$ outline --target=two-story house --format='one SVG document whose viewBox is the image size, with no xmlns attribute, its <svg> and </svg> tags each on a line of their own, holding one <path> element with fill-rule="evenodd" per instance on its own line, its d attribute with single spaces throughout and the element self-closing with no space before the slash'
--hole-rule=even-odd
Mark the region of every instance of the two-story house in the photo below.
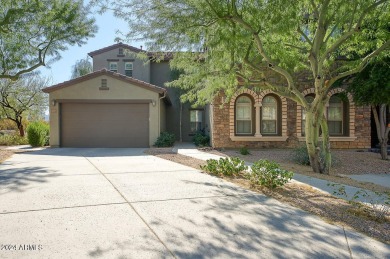
<svg viewBox="0 0 390 259">
<path fill-rule="evenodd" d="M 304 140 L 304 130 L 305 114 L 303 109 L 295 103 L 268 90 L 257 92 L 250 89 L 239 90 L 228 103 L 222 92 L 215 98 L 213 103 L 196 109 L 187 104 L 181 104 L 176 90 L 164 87 L 165 83 L 171 81 L 173 76 L 169 64 L 172 55 L 168 52 L 158 63 L 153 59 L 154 54 L 122 43 L 118 43 L 89 53 L 93 60 L 93 73 L 43 89 L 50 95 L 50 124 L 51 128 L 50 145 L 65 147 L 147 147 L 152 146 L 161 132 L 165 131 L 174 133 L 177 140 L 190 141 L 196 131 L 203 130 L 210 135 L 212 146 L 218 148 L 222 147 L 237 148 L 245 146 L 254 148 L 269 147 L 281 148 L 295 146 Z M 371 146 L 370 107 L 356 107 L 351 96 L 342 88 L 335 88 L 330 91 L 326 112 L 329 128 L 331 145 L 335 148 L 367 148 Z M 307 99 L 313 98 L 315 92 L 306 74 L 302 74 L 298 81 Z M 141 52 L 147 55 L 148 60 L 137 58 L 136 54 Z"/>
<path fill-rule="evenodd" d="M 88 53 L 93 60 L 93 73 L 46 88 L 44 92 L 49 93 L 50 105 L 50 124 L 51 128 L 50 141 L 50 146 L 73 147 L 147 147 L 152 146 L 161 132 L 165 131 L 174 133 L 177 140 L 191 141 L 193 136 L 197 131 L 209 128 L 208 106 L 195 109 L 188 104 L 181 104 L 175 89 L 166 89 L 163 84 L 171 80 L 172 75 L 169 65 L 170 57 L 168 53 L 159 63 L 154 61 L 153 54 L 145 51 L 122 43 L 119 43 Z M 150 56 L 149 60 L 140 59 L 135 55 L 142 52 Z"/>
</svg>

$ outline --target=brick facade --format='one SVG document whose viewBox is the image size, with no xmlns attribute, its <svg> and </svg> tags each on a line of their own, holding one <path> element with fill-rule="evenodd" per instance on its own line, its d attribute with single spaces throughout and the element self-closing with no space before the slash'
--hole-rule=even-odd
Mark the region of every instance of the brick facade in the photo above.
<svg viewBox="0 0 390 259">
<path fill-rule="evenodd" d="M 225 97 L 222 92 L 215 98 L 211 108 L 213 113 L 212 142 L 213 148 L 237 148 L 244 147 L 255 148 L 292 148 L 306 141 L 302 135 L 301 122 L 302 107 L 295 102 L 283 97 L 280 98 L 281 106 L 281 115 L 279 118 L 281 121 L 281 133 L 277 136 L 262 136 L 259 131 L 260 123 L 260 118 L 259 116 L 263 97 L 269 94 L 273 94 L 272 91 L 255 92 L 249 89 L 245 89 L 238 92 L 232 97 L 230 103 L 224 103 Z M 350 94 L 347 94 L 349 105 L 348 116 L 348 131 L 346 136 L 336 137 L 330 137 L 332 148 L 343 149 L 352 149 L 369 148 L 371 145 L 371 131 L 370 122 L 371 116 L 370 107 L 356 107 Z M 256 112 L 255 120 L 256 126 L 256 133 L 251 136 L 237 136 L 235 133 L 235 100 L 243 94 L 251 96 L 254 101 L 254 108 L 260 110 Z M 329 92 L 329 97 L 333 95 L 345 91 L 341 88 L 336 88 Z M 305 95 L 312 93 L 314 89 L 306 89 L 304 92 Z"/>
</svg>

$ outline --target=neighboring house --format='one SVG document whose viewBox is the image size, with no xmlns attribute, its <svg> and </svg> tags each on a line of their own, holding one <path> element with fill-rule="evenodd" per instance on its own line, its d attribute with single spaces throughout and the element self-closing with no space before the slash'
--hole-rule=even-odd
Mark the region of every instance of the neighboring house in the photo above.
<svg viewBox="0 0 390 259">
<path fill-rule="evenodd" d="M 281 148 L 295 146 L 304 140 L 304 125 L 305 114 L 299 105 L 270 91 L 255 92 L 249 89 L 241 90 L 227 104 L 224 94 L 220 93 L 210 105 L 194 108 L 187 103 L 181 105 L 177 89 L 165 88 L 164 84 L 172 80 L 172 75 L 169 65 L 171 56 L 168 52 L 158 63 L 153 60 L 153 54 L 125 44 L 119 43 L 88 53 L 93 59 L 93 73 L 46 88 L 44 91 L 50 94 L 50 122 L 51 128 L 50 145 L 66 147 L 145 147 L 152 146 L 162 130 L 176 134 L 177 140 L 191 141 L 195 133 L 200 130 L 211 136 L 211 146 L 218 148 L 259 147 L 276 147 Z M 329 126 L 331 145 L 336 148 L 367 148 L 371 146 L 370 107 L 355 107 L 351 96 L 340 87 L 329 92 L 330 100 L 326 110 Z M 300 81 L 305 94 L 310 99 L 314 94 L 314 89 L 310 88 L 303 77 Z M 147 61 L 137 58 L 135 54 L 142 52 L 149 58 Z"/>
</svg>

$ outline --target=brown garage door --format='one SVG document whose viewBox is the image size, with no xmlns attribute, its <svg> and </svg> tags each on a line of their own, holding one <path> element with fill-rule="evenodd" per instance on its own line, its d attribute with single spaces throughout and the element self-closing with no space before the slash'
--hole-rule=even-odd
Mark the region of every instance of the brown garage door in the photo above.
<svg viewBox="0 0 390 259">
<path fill-rule="evenodd" d="M 149 104 L 123 104 L 101 103 L 62 103 L 61 108 L 61 146 L 66 147 L 149 147 Z"/>
</svg>

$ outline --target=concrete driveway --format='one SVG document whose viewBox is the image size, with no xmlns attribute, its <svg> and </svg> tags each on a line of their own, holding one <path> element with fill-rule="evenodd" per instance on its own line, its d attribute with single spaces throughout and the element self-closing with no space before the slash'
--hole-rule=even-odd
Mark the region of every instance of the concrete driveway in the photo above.
<svg viewBox="0 0 390 259">
<path fill-rule="evenodd" d="M 232 184 L 185 166 L 144 154 L 142 149 L 64 149 L 49 149 L 15 155 L 0 166 L 0 258 L 196 258 L 390 258 L 390 246 L 374 240 L 356 232 L 328 224 L 316 217 L 270 198 L 243 189 Z"/>
</svg>

